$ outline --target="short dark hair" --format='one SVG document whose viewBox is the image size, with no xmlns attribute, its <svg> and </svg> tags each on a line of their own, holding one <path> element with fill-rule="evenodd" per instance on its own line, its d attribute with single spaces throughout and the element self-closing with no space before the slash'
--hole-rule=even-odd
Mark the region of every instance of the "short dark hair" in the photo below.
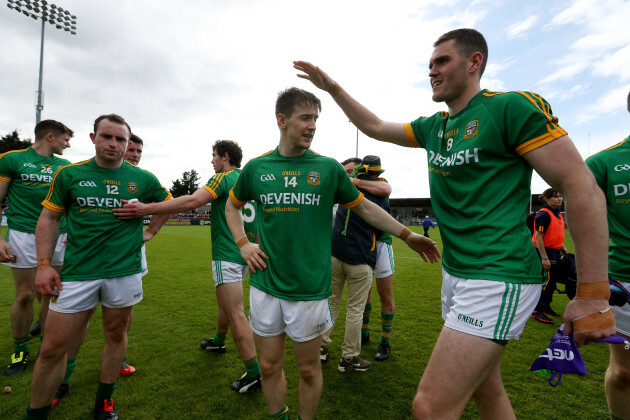
<svg viewBox="0 0 630 420">
<path fill-rule="evenodd" d="M 294 87 L 292 87 L 278 93 L 275 110 L 277 115 L 282 114 L 289 118 L 295 110 L 295 107 L 299 105 L 305 106 L 316 107 L 321 113 L 321 101 L 312 93 L 305 90 Z"/>
<path fill-rule="evenodd" d="M 125 120 L 124 118 L 116 114 L 109 114 L 105 115 L 101 115 L 95 120 L 93 130 L 94 128 L 94 134 L 96 134 L 99 123 L 103 120 L 108 120 L 108 121 L 126 126 L 130 135 L 130 137 L 132 132 L 129 125 Z"/>
<path fill-rule="evenodd" d="M 362 159 L 357 157 L 351 157 L 341 162 L 341 165 L 344 166 L 350 163 L 354 163 L 357 165 L 359 165 L 362 161 Z"/>
<path fill-rule="evenodd" d="M 138 136 L 132 133 L 130 139 L 131 142 L 137 143 L 143 145 L 143 140 Z"/>
<path fill-rule="evenodd" d="M 433 46 L 435 47 L 444 42 L 451 40 L 455 40 L 454 43 L 458 51 L 460 58 L 467 59 L 475 53 L 480 52 L 483 58 L 480 68 L 480 77 L 484 74 L 488 56 L 488 48 L 487 43 L 483 35 L 475 29 L 467 28 L 460 28 L 448 32 L 440 36 L 435 42 Z"/>
<path fill-rule="evenodd" d="M 627 100 L 627 106 L 629 113 L 630 111 L 630 92 L 629 92 Z"/>
<path fill-rule="evenodd" d="M 57 136 L 64 134 L 68 134 L 71 139 L 73 136 L 74 132 L 62 123 L 55 120 L 45 120 L 38 122 L 34 129 L 35 139 L 36 141 L 42 139 L 46 134 L 51 133 Z"/>
<path fill-rule="evenodd" d="M 242 150 L 239 145 L 235 141 L 229 140 L 217 140 L 213 146 L 213 150 L 218 155 L 222 157 L 227 153 L 229 158 L 230 165 L 240 168 L 242 159 Z"/>
<path fill-rule="evenodd" d="M 544 191 L 539 197 L 539 201 L 544 204 L 546 204 L 546 200 L 547 200 L 557 195 L 561 195 L 561 193 L 553 188 L 549 188 Z"/>
</svg>

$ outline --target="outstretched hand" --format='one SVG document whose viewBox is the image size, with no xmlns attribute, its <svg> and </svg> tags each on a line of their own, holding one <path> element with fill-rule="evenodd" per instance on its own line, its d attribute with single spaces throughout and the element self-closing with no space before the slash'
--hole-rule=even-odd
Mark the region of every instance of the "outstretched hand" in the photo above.
<svg viewBox="0 0 630 420">
<path fill-rule="evenodd" d="M 308 62 L 304 61 L 293 61 L 293 67 L 298 70 L 306 74 L 297 74 L 298 77 L 309 80 L 318 88 L 328 92 L 335 85 L 335 81 L 322 70 L 318 67 Z"/>
<path fill-rule="evenodd" d="M 413 250 L 418 253 L 425 262 L 429 262 L 434 263 L 442 256 L 434 241 L 422 235 L 413 232 L 405 239 L 405 243 Z"/>
<path fill-rule="evenodd" d="M 137 218 L 142 217 L 146 214 L 147 205 L 137 201 L 126 200 L 122 200 L 123 206 L 122 208 L 115 208 L 111 210 L 114 216 L 121 220 L 133 219 Z"/>
</svg>

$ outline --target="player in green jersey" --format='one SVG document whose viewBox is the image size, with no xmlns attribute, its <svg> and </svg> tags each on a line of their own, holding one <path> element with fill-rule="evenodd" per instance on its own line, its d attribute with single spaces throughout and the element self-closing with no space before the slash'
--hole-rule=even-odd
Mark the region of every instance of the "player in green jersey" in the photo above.
<svg viewBox="0 0 630 420">
<path fill-rule="evenodd" d="M 55 333 L 45 335 L 33 374 L 29 407 L 25 418 L 45 418 L 48 414 L 55 391 L 62 378 L 68 352 L 73 344 L 73 337 L 82 335 L 96 306 L 101 303 L 105 343 L 101 356 L 100 382 L 96 393 L 95 419 L 117 419 L 112 398 L 116 378 L 127 349 L 127 329 L 133 305 L 142 300 L 141 248 L 143 241 L 142 219 L 121 221 L 112 216 L 112 208 L 121 207 L 123 200 L 161 201 L 170 199 L 170 193 L 162 187 L 154 175 L 123 160 L 131 132 L 123 117 L 110 113 L 96 119 L 91 139 L 95 146 L 95 158 L 63 167 L 55 174 L 36 228 L 37 257 L 37 289 L 41 294 L 52 296 L 46 327 Z M 68 222 L 68 242 L 63 269 L 59 275 L 50 265 L 53 245 L 58 234 L 59 221 L 65 212 Z"/>
<path fill-rule="evenodd" d="M 204 340 L 200 346 L 206 350 L 221 353 L 225 352 L 225 338 L 230 327 L 235 344 L 244 363 L 247 371 L 241 378 L 230 385 L 232 389 L 241 393 L 259 390 L 261 386 L 259 366 L 255 351 L 252 332 L 244 312 L 242 283 L 247 272 L 247 265 L 241 256 L 227 227 L 225 219 L 225 204 L 230 191 L 239 176 L 242 157 L 242 150 L 236 142 L 228 140 L 219 140 L 213 145 L 212 162 L 215 174 L 206 185 L 191 195 L 179 197 L 167 202 L 150 204 L 136 203 L 126 203 L 123 208 L 114 210 L 114 214 L 122 220 L 140 217 L 149 214 L 170 214 L 195 209 L 211 202 L 212 206 L 211 223 L 212 247 L 212 269 L 218 306 L 217 333 L 212 340 Z M 251 224 L 255 218 L 255 208 L 249 203 L 247 218 Z"/>
<path fill-rule="evenodd" d="M 11 151 L 0 155 L 0 203 L 8 193 L 10 206 L 7 212 L 9 230 L 6 241 L 0 236 L 0 262 L 11 267 L 16 289 L 15 298 L 11 310 L 11 326 L 14 343 L 14 353 L 11 358 L 11 364 L 5 369 L 5 374 L 9 376 L 20 374 L 25 370 L 29 359 L 29 329 L 33 320 L 33 302 L 36 297 L 35 279 L 36 269 L 35 227 L 42 209 L 41 202 L 47 194 L 53 175 L 60 167 L 71 163 L 54 155 L 63 155 L 64 149 L 68 148 L 73 131 L 59 121 L 45 120 L 38 123 L 35 128 L 35 143 L 27 149 Z M 64 243 L 66 228 L 64 219 L 54 256 L 54 266 L 57 271 L 61 269 L 65 247 Z M 48 298 L 43 298 L 40 303 L 39 318 L 41 327 L 43 331 L 48 305 Z"/>
<path fill-rule="evenodd" d="M 439 222 L 444 248 L 443 268 L 442 311 L 445 323 L 419 385 L 413 406 L 414 415 L 423 418 L 455 418 L 461 415 L 469 399 L 473 397 L 483 418 L 514 418 L 514 413 L 503 385 L 500 369 L 506 339 L 518 339 L 540 294 L 541 266 L 521 214 L 529 199 L 532 168 L 566 197 L 569 224 L 576 247 L 580 291 L 596 290 L 586 298 L 572 300 L 565 312 L 565 333 L 575 332 L 574 337 L 579 345 L 614 334 L 614 319 L 608 305 L 608 293 L 605 289 L 607 237 L 603 195 L 565 131 L 559 126 L 546 101 L 538 95 L 526 92 L 497 93 L 481 90 L 480 79 L 486 65 L 487 45 L 482 35 L 474 29 L 458 29 L 442 35 L 435 43 L 429 63 L 429 73 L 434 101 L 446 103 L 449 110 L 405 124 L 385 122 L 356 101 L 322 70 L 308 62 L 296 61 L 293 66 L 304 73 L 297 75 L 329 93 L 353 123 L 369 137 L 407 147 L 422 147 L 427 150 L 432 204 Z"/>
<path fill-rule="evenodd" d="M 401 238 L 426 260 L 436 261 L 440 254 L 433 242 L 408 230 L 375 204 L 363 199 L 363 195 L 357 191 L 339 163 L 310 150 L 321 105 L 319 99 L 309 92 L 294 87 L 280 93 L 276 102 L 276 118 L 280 133 L 279 145 L 276 149 L 251 161 L 244 167 L 225 207 L 227 223 L 243 258 L 250 268 L 250 322 L 259 354 L 264 396 L 271 419 L 288 419 L 286 400 L 286 384 L 283 369 L 286 334 L 291 338 L 299 373 L 299 414 L 302 419 L 309 420 L 314 417 L 323 386 L 319 353 L 322 334 L 333 326 L 327 298 L 331 295 L 331 244 L 332 208 L 335 201 L 354 211 L 379 230 L 390 232 Z M 258 208 L 257 220 L 260 244 L 248 242 L 243 226 L 240 209 L 250 200 L 255 200 Z"/>
<path fill-rule="evenodd" d="M 585 163 L 593 173 L 598 184 L 605 194 L 608 213 L 608 225 L 610 237 L 608 260 L 609 268 L 609 279 L 617 282 L 628 291 L 630 291 L 630 136 L 621 142 L 588 158 Z M 630 403 L 630 352 L 626 351 L 622 344 L 609 344 L 610 350 L 610 362 L 605 377 L 605 387 L 609 410 L 614 419 L 628 418 Z M 617 333 L 630 340 L 630 304 L 626 295 L 626 302 L 618 306 L 613 306 L 617 325 Z M 630 113 L 630 92 L 627 99 L 627 108 Z"/>
</svg>

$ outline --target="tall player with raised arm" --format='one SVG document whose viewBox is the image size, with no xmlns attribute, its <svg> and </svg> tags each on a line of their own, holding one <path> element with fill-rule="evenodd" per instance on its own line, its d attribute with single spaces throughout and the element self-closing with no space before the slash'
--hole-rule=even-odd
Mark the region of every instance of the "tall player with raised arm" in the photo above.
<svg viewBox="0 0 630 420">
<path fill-rule="evenodd" d="M 449 110 L 405 124 L 383 121 L 353 98 L 319 67 L 304 61 L 294 61 L 294 67 L 304 73 L 298 74 L 329 93 L 353 123 L 369 137 L 407 147 L 422 147 L 427 150 L 432 204 L 440 224 L 444 247 L 442 301 L 442 312 L 445 322 L 419 386 L 413 405 L 414 415 L 419 418 L 459 418 L 471 396 L 475 401 L 482 418 L 515 418 L 501 378 L 501 358 L 508 339 L 518 339 L 540 294 L 542 280 L 541 267 L 522 217 L 522 210 L 529 200 L 532 168 L 566 197 L 568 218 L 578 260 L 579 296 L 568 305 L 565 314 L 565 333 L 573 332 L 578 346 L 615 333 L 614 318 L 608 304 L 606 261 L 607 240 L 604 197 L 567 134 L 559 125 L 547 102 L 541 96 L 528 92 L 493 92 L 481 89 L 480 82 L 489 52 L 484 37 L 475 29 L 459 29 L 443 34 L 436 42 L 428 65 L 434 102 L 446 102 Z"/>
<path fill-rule="evenodd" d="M 339 163 L 310 150 L 321 105 L 320 100 L 311 93 L 297 88 L 290 88 L 280 93 L 276 102 L 276 121 L 281 133 L 278 148 L 247 163 L 230 194 L 226 207 L 227 223 L 243 258 L 250 267 L 250 323 L 260 358 L 263 392 L 270 418 L 287 420 L 286 383 L 283 370 L 286 336 L 291 337 L 299 374 L 299 417 L 308 420 L 314 417 L 322 390 L 321 364 L 319 352 L 322 334 L 333 326 L 327 297 L 331 296 L 331 243 L 332 207 L 336 201 L 354 211 L 375 227 L 401 238 L 426 260 L 437 261 L 439 252 L 434 243 L 402 226 L 383 210 L 358 192 Z M 255 245 L 247 240 L 239 210 L 250 200 L 256 200 L 258 212 L 257 220 L 260 243 Z"/>
</svg>

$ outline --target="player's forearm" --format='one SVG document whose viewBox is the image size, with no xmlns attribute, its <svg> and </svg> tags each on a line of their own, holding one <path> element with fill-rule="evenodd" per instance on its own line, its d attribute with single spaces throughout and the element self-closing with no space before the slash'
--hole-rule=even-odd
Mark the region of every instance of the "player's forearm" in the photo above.
<svg viewBox="0 0 630 420">
<path fill-rule="evenodd" d="M 535 234 L 535 238 L 537 247 L 542 259 L 548 259 L 544 245 L 543 236 L 545 235 L 542 233 L 537 231 Z"/>
<path fill-rule="evenodd" d="M 577 263 L 578 281 L 582 283 L 589 283 L 606 281 L 608 273 L 608 229 L 606 215 L 606 205 L 604 195 L 594 181 L 585 180 L 581 185 L 577 182 L 573 181 L 564 186 L 563 193 L 565 198 L 567 222 L 574 244 Z"/>
<path fill-rule="evenodd" d="M 352 181 L 355 187 L 362 189 L 376 196 L 383 197 L 389 197 L 392 191 L 391 187 L 387 182 L 373 181 L 362 179 L 357 178 L 353 178 Z"/>
<path fill-rule="evenodd" d="M 157 233 L 168 220 L 170 216 L 170 214 L 163 214 L 159 215 L 152 215 L 150 224 L 149 225 L 149 229 L 152 229 L 155 233 L 153 234 Z"/>
<path fill-rule="evenodd" d="M 233 203 L 231 199 L 226 201 L 225 211 L 226 221 L 229 229 L 235 241 L 239 241 L 243 238 L 247 238 L 244 228 L 241 209 Z"/>
<path fill-rule="evenodd" d="M 397 237 L 399 237 L 404 228 L 404 226 L 398 222 L 379 206 L 366 199 L 365 199 L 351 211 L 355 211 L 362 219 L 375 228 L 381 231 L 389 233 Z"/>
<path fill-rule="evenodd" d="M 60 220 L 61 216 L 57 217 L 51 210 L 44 209 L 41 214 L 36 227 L 36 247 L 38 260 L 41 259 L 48 259 L 52 258 L 57 240 L 59 235 Z"/>
<path fill-rule="evenodd" d="M 198 190 L 192 195 L 178 197 L 170 200 L 157 203 L 151 203 L 147 204 L 145 215 L 165 215 L 192 210 L 210 202 L 213 198 L 209 192 L 199 192 L 202 190 Z"/>
</svg>

